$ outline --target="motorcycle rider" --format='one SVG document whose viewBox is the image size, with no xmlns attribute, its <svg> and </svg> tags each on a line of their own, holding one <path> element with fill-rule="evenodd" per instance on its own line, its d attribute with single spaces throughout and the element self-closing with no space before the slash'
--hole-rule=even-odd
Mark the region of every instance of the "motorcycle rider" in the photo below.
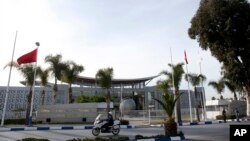
<svg viewBox="0 0 250 141">
<path fill-rule="evenodd" d="M 101 127 L 105 129 L 104 132 L 107 131 L 108 131 L 109 127 L 109 126 L 113 126 L 114 122 L 112 114 L 111 110 L 109 113 L 108 111 L 107 120 L 106 118 L 107 123 L 106 123 Z"/>
</svg>

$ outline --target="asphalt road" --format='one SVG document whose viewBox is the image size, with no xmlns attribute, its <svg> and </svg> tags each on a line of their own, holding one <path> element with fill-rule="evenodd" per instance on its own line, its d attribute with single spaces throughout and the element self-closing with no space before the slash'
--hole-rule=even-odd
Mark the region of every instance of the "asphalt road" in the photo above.
<svg viewBox="0 0 250 141">
<path fill-rule="evenodd" d="M 250 126 L 250 122 L 249 121 L 247 122 L 239 122 L 241 123 L 233 122 L 226 123 L 210 124 L 202 125 L 184 126 L 180 126 L 179 129 L 183 131 L 187 140 L 190 141 L 229 141 L 229 130 L 230 124 L 246 124 Z M 0 132 L 0 141 L 16 141 L 16 140 L 30 137 L 39 138 L 46 138 L 50 140 L 51 141 L 67 141 L 65 140 L 76 138 L 74 139 L 81 138 L 92 138 L 94 137 L 91 132 L 91 130 L 50 130 L 46 131 L 10 131 Z M 141 135 L 148 136 L 160 134 L 164 134 L 164 130 L 163 127 L 150 127 L 146 128 L 141 128 L 125 129 L 121 129 L 120 136 L 129 136 L 133 140 L 134 136 L 139 134 Z M 114 136 L 110 133 L 101 133 L 100 136 Z"/>
<path fill-rule="evenodd" d="M 249 125 L 250 127 L 250 121 L 246 121 L 248 122 L 231 122 L 215 124 L 202 125 L 188 126 L 183 126 L 178 129 L 180 129 L 184 132 L 186 139 L 190 141 L 229 141 L 230 133 L 230 125 L 239 125 L 237 124 L 244 125 Z"/>
</svg>

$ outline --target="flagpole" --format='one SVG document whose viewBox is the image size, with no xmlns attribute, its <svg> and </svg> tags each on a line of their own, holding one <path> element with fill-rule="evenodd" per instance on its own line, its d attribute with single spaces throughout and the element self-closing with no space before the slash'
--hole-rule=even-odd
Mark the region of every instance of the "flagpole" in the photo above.
<svg viewBox="0 0 250 141">
<path fill-rule="evenodd" d="M 173 89 L 172 87 L 174 96 L 176 99 L 175 91 L 175 87 L 174 83 L 175 85 L 174 80 L 174 71 L 173 66 L 172 53 L 171 46 L 170 49 L 170 54 L 171 58 L 172 70 L 172 77 Z M 177 112 L 176 103 L 174 107 L 175 115 L 175 120 L 177 123 Z"/>
<path fill-rule="evenodd" d="M 17 35 L 18 31 L 16 31 L 14 43 L 12 55 L 11 61 L 10 72 L 9 70 L 8 84 L 7 85 L 5 98 L 3 111 L 2 116 L 1 122 L 1 126 L 5 125 L 4 124 L 5 115 L 6 111 L 7 104 L 9 92 L 9 88 L 11 76 L 13 61 L 15 51 L 15 47 L 17 38 Z"/>
<path fill-rule="evenodd" d="M 187 79 L 188 83 L 188 90 L 189 100 L 190 114 L 190 122 L 192 123 L 193 122 L 192 115 L 192 109 L 191 105 L 192 107 L 191 102 L 191 98 L 190 89 L 189 82 L 189 78 Z M 184 55 L 186 64 L 186 74 L 190 74 L 188 72 L 188 64 L 187 60 L 186 51 L 184 51 Z"/>
<path fill-rule="evenodd" d="M 34 72 L 34 77 L 32 89 L 31 102 L 31 104 L 29 116 L 29 121 L 28 125 L 31 126 L 32 126 L 32 116 L 33 108 L 33 104 L 35 93 L 34 89 L 35 91 L 35 82 L 37 67 L 37 62 L 36 60 L 34 68 L 35 69 Z M 36 41 L 37 51 L 38 52 L 38 47 L 39 49 L 40 44 L 41 43 L 37 42 Z M 37 60 L 37 58 L 38 54 L 37 52 L 36 59 Z"/>
</svg>

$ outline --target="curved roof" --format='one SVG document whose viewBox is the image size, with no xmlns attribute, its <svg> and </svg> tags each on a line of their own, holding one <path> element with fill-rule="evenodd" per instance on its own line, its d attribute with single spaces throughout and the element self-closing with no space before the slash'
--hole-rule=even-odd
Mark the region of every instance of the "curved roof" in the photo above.
<svg viewBox="0 0 250 141">
<path fill-rule="evenodd" d="M 126 79 L 112 79 L 112 84 L 114 85 L 118 85 L 122 84 L 127 85 L 131 85 L 140 83 L 150 81 L 155 78 L 161 75 L 156 75 L 154 76 L 140 78 Z M 93 84 L 93 86 L 96 82 L 96 79 L 92 77 L 80 76 L 78 76 L 76 80 L 77 81 L 73 83 L 75 84 L 79 84 L 77 85 L 86 84 Z M 41 85 L 41 82 L 36 80 L 35 85 Z M 26 85 L 26 81 L 20 81 L 21 84 Z M 48 83 L 49 84 L 46 86 L 51 86 L 55 84 L 51 83 Z"/>
<path fill-rule="evenodd" d="M 132 84 L 144 82 L 149 81 L 159 76 L 160 75 L 155 75 L 157 76 L 153 76 L 141 78 L 125 79 L 112 79 L 112 84 L 116 85 L 121 84 Z M 77 80 L 76 81 L 77 84 L 86 83 L 90 83 L 94 84 L 96 83 L 96 79 L 92 77 L 78 76 Z"/>
</svg>

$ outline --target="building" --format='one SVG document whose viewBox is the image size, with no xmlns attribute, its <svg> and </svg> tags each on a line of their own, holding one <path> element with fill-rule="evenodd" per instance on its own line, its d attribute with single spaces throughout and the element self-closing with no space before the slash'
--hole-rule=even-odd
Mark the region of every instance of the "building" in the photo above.
<svg viewBox="0 0 250 141">
<path fill-rule="evenodd" d="M 222 99 L 218 100 L 212 100 L 206 101 L 207 117 L 209 119 L 216 119 L 216 116 L 221 115 L 224 108 L 226 111 L 227 115 L 235 115 L 235 109 L 237 108 L 240 114 L 240 116 L 245 116 L 246 114 L 246 101 L 238 100 L 231 100 L 225 99 Z"/>
<path fill-rule="evenodd" d="M 149 77 L 129 79 L 113 79 L 112 82 L 111 95 L 115 97 L 113 104 L 114 108 L 118 109 L 121 101 L 125 98 L 131 98 L 135 100 L 136 106 L 135 110 L 160 110 L 161 106 L 151 98 L 161 98 L 161 92 L 157 91 L 155 86 L 146 86 L 150 81 L 158 77 L 158 75 Z M 10 87 L 7 105 L 6 116 L 5 114 L 6 119 L 21 118 L 25 117 L 26 106 L 27 100 L 27 95 L 29 91 L 29 87 Z M 97 95 L 102 95 L 106 92 L 97 85 L 95 78 L 79 76 L 73 87 L 73 96 L 74 100 L 77 96 L 86 95 L 90 96 Z M 183 119 L 189 120 L 189 114 L 190 110 L 189 103 L 188 90 L 181 90 L 182 95 L 180 99 L 183 117 Z M 56 105 L 62 104 L 68 104 L 68 85 L 64 84 L 58 84 L 58 94 L 56 100 Z M 41 94 L 43 87 L 37 86 L 35 88 L 34 99 L 33 112 L 37 111 L 42 104 L 41 99 L 42 99 Z M 52 105 L 53 99 L 53 84 L 49 84 L 49 85 L 45 87 L 45 100 L 44 105 Z M 191 100 L 191 106 L 193 118 L 195 118 L 196 112 L 197 103 L 201 103 L 202 98 L 198 99 L 195 97 L 197 97 L 192 90 L 190 90 Z M 4 104 L 4 100 L 6 92 L 6 87 L 0 87 L 0 114 L 2 114 Z M 197 89 L 198 93 L 202 95 L 201 88 Z"/>
</svg>

